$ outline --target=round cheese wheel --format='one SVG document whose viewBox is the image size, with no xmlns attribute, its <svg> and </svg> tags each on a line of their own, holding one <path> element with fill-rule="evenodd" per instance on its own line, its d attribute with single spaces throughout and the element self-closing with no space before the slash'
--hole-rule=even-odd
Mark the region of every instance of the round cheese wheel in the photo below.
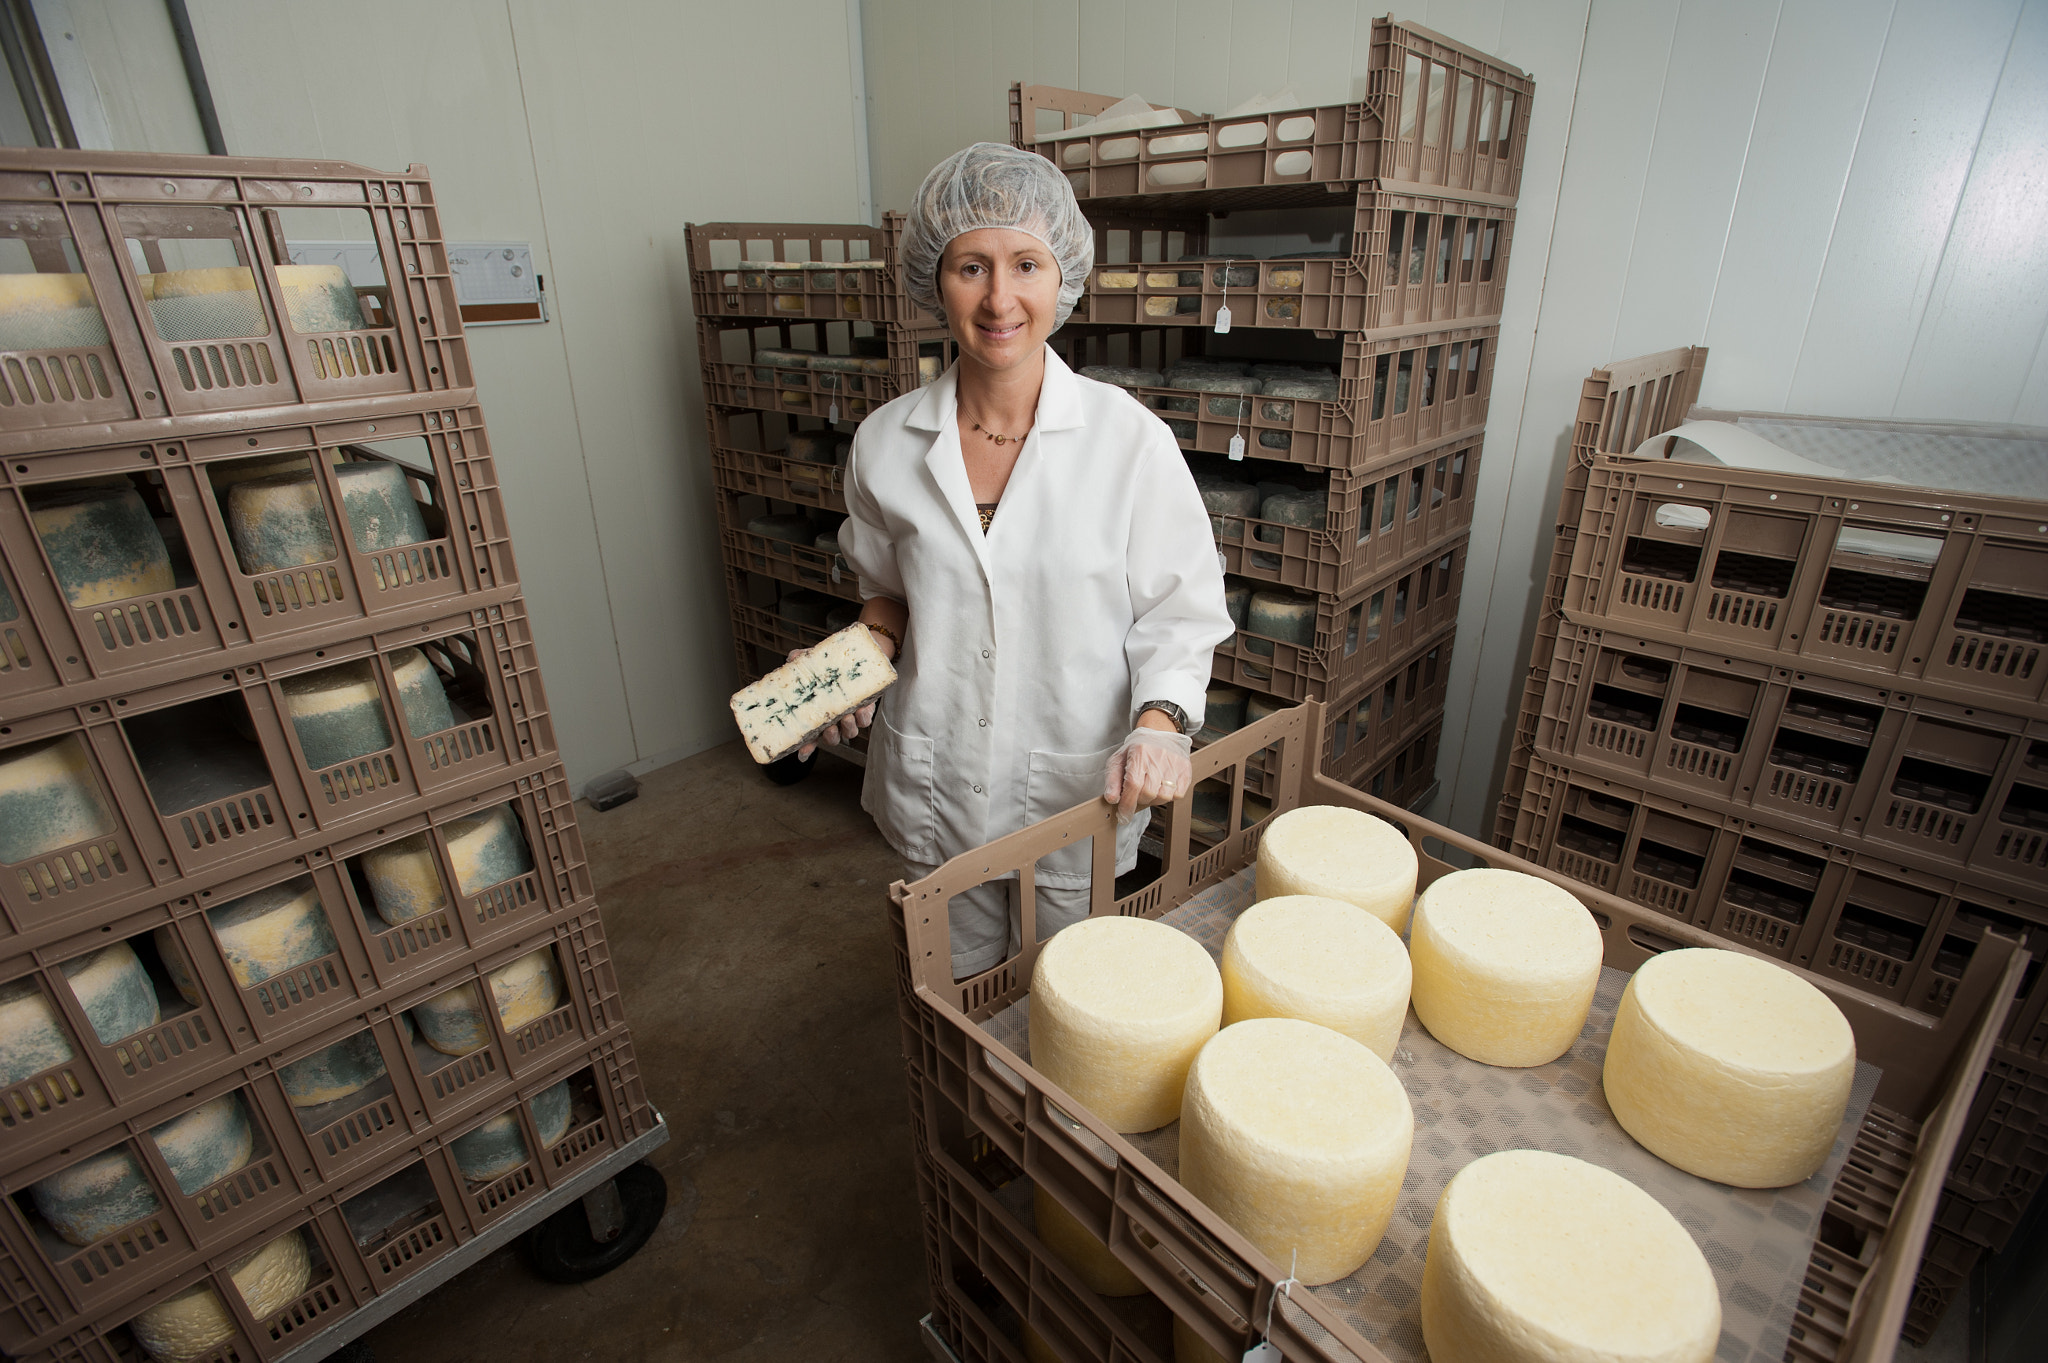
<svg viewBox="0 0 2048 1363">
<path fill-rule="evenodd" d="M 1155 921 L 1124 916 L 1086 919 L 1057 933 L 1039 954 L 1032 981 L 1029 1033 L 1032 1064 L 1113 1130 L 1128 1133 L 1155 1130 L 1178 1118 L 1188 1066 L 1220 1025 L 1222 988 L 1217 966 L 1195 939 Z"/>
<path fill-rule="evenodd" d="M 1548 1063 L 1564 1053 L 1583 1029 L 1601 969 L 1602 947 L 1598 926 L 1578 899 L 1547 880 L 1512 871 L 1479 867 L 1446 875 L 1431 884 L 1418 901 L 1411 940 L 1416 1016 L 1437 1040 L 1469 1059 L 1494 1066 L 1525 1067 Z"/>
<path fill-rule="evenodd" d="M 128 942 L 120 942 L 63 963 L 59 968 L 102 1045 L 110 1045 L 158 1023 L 162 1017 L 156 989 L 140 959 Z"/>
<path fill-rule="evenodd" d="M 285 679 L 279 686 L 306 764 L 317 772 L 389 748 L 393 740 L 374 666 L 367 659 Z"/>
<path fill-rule="evenodd" d="M 250 1162 L 254 1148 L 254 1133 L 241 1094 L 230 1091 L 152 1129 L 149 1133 L 183 1194 L 193 1195 Z"/>
<path fill-rule="evenodd" d="M 208 917 L 230 971 L 244 989 L 340 950 L 316 887 L 307 876 L 255 892 L 208 912 Z"/>
<path fill-rule="evenodd" d="M 487 977 L 495 1005 L 508 1036 L 560 1007 L 563 988 L 555 953 L 551 947 L 545 947 L 519 958 L 491 972 Z"/>
<path fill-rule="evenodd" d="M 1701 1177 L 1740 1187 L 1777 1187 L 1805 1181 L 1825 1163 L 1840 1128 L 1855 1073 L 1855 1034 L 1837 1006 L 1812 984 L 1768 960 L 1730 951 L 1694 947 L 1660 953 L 1634 972 L 1618 1009 L 1602 1075 L 1607 1100 L 1622 1127 L 1659 1158 Z"/>
<path fill-rule="evenodd" d="M 458 985 L 416 1005 L 409 1011 L 425 1040 L 436 1050 L 452 1056 L 465 1055 L 484 1047 L 492 1038 L 483 1010 L 482 995 L 477 983 L 472 980 Z"/>
<path fill-rule="evenodd" d="M 1140 1295 L 1146 1291 L 1138 1277 L 1126 1266 L 1071 1213 L 1041 1186 L 1034 1186 L 1034 1207 L 1037 1235 L 1049 1250 L 1080 1277 L 1091 1290 L 1103 1296 L 1124 1297 Z"/>
<path fill-rule="evenodd" d="M 473 895 L 533 870 L 534 865 L 518 819 L 510 805 L 502 805 L 482 814 L 456 820 L 444 826 L 449 855 L 462 895 Z"/>
<path fill-rule="evenodd" d="M 166 543 L 144 501 L 133 487 L 86 486 L 66 489 L 36 497 L 30 514 L 56 581 L 73 608 L 85 608 L 134 597 L 171 591 L 176 582 Z"/>
<path fill-rule="evenodd" d="M 471 1183 L 484 1183 L 499 1178 L 526 1163 L 530 1156 L 517 1113 L 509 1110 L 450 1142 L 450 1149 L 461 1172 Z M 566 1080 L 534 1097 L 530 1109 L 544 1149 L 551 1147 L 566 1134 L 571 1118 L 571 1093 Z"/>
<path fill-rule="evenodd" d="M 71 1245 L 91 1245 L 120 1228 L 157 1212 L 161 1205 L 145 1172 L 125 1143 L 73 1164 L 32 1184 L 29 1192 L 36 1207 L 55 1232 Z"/>
<path fill-rule="evenodd" d="M 405 467 L 392 461 L 359 460 L 337 465 L 334 474 L 354 547 L 359 553 L 372 554 L 423 542 L 430 538 L 421 510 L 410 489 Z"/>
<path fill-rule="evenodd" d="M 291 1103 L 297 1107 L 312 1107 L 351 1096 L 385 1076 L 386 1067 L 373 1031 L 369 1028 L 279 1069 L 279 1079 Z"/>
<path fill-rule="evenodd" d="M 1258 899 L 1307 894 L 1350 903 L 1383 920 L 1397 935 L 1406 928 L 1419 870 L 1417 856 L 1406 836 L 1396 826 L 1363 812 L 1326 805 L 1306 805 L 1276 817 L 1261 840 L 1256 859 L 1255 885 Z"/>
<path fill-rule="evenodd" d="M 366 329 L 359 298 L 343 266 L 335 265 L 302 265 L 280 264 L 275 269 L 292 328 L 301 334 L 361 330 Z"/>
<path fill-rule="evenodd" d="M 1321 1025 L 1357 1041 L 1390 1063 L 1407 1013 L 1411 982 L 1409 954 L 1397 935 L 1381 919 L 1343 901 L 1303 895 L 1263 899 L 1239 916 L 1226 937 L 1221 963 L 1224 992 L 1223 1026 L 1254 1018 L 1293 1018 Z"/>
<path fill-rule="evenodd" d="M 208 1356 L 237 1333 L 233 1317 L 209 1279 L 140 1312 L 128 1323 L 132 1336 L 159 1363 L 192 1363 Z M 229 1277 L 251 1315 L 258 1322 L 266 1321 L 302 1294 L 311 1282 L 311 1263 L 303 1232 L 295 1228 L 230 1266 Z"/>
<path fill-rule="evenodd" d="M 407 648 L 390 654 L 388 660 L 396 683 L 397 699 L 405 717 L 407 730 L 416 739 L 454 727 L 456 721 L 441 673 L 419 648 Z"/>
<path fill-rule="evenodd" d="M 446 909 L 449 902 L 428 833 L 420 833 L 363 853 L 360 863 L 376 913 L 386 924 L 395 927 L 418 918 L 431 916 Z"/>
<path fill-rule="evenodd" d="M 14 980 L 0 987 L 0 1087 L 11 1087 L 36 1075 L 70 1062 L 76 1056 L 56 1010 L 33 977 Z"/>
<path fill-rule="evenodd" d="M 238 483 L 228 490 L 225 522 L 242 571 L 252 576 L 335 559 L 337 551 L 325 504 L 312 470 L 306 470 Z"/>
<path fill-rule="evenodd" d="M 81 739 L 76 734 L 0 751 L 0 864 L 26 863 L 63 847 L 112 834 L 118 826 L 101 789 Z"/>
<path fill-rule="evenodd" d="M 1205 694 L 1205 715 L 1204 732 L 1220 736 L 1244 727 L 1247 693 L 1240 688 L 1224 685 L 1216 685 L 1208 688 Z"/>
<path fill-rule="evenodd" d="M 1714 1357 L 1722 1320 L 1717 1286 L 1704 1256 L 1685 1229 L 1656 1199 L 1615 1173 L 1571 1157 L 1533 1150 L 1509 1150 L 1473 1161 L 1450 1180 L 1438 1201 L 1428 1240 L 1420 1306 L 1425 1345 L 1437 1363 L 1540 1360 L 1544 1363 L 1706 1363 Z"/>
<path fill-rule="evenodd" d="M 1226 580 L 1225 600 L 1226 610 L 1234 624 L 1240 629 L 1245 628 L 1248 619 L 1250 602 L 1253 594 L 1252 588 L 1240 582 Z"/>
<path fill-rule="evenodd" d="M 1411 1147 L 1415 1119 L 1404 1089 L 1387 1065 L 1362 1044 L 1321 1026 L 1293 1019 L 1259 1018 L 1225 1028 L 1203 1049 L 1189 1072 L 1180 1138 L 1180 1181 L 1272 1261 L 1310 1286 L 1335 1281 L 1359 1269 L 1378 1245 L 1397 1202 Z"/>
<path fill-rule="evenodd" d="M 1305 648 L 1314 645 L 1319 606 L 1317 599 L 1279 592 L 1257 592 L 1251 597 L 1245 629 L 1254 637 L 1244 640 L 1245 650 L 1263 656 L 1271 656 L 1274 652 L 1273 640 Z"/>
</svg>

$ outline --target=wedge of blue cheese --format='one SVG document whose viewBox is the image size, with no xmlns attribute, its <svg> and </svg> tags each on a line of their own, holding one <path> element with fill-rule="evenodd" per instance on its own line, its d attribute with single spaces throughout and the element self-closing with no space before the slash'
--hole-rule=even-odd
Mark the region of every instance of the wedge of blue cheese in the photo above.
<svg viewBox="0 0 2048 1363">
<path fill-rule="evenodd" d="M 827 723 L 875 699 L 896 680 L 896 673 L 865 625 L 856 624 L 829 636 L 796 661 L 788 662 L 731 696 L 731 708 L 752 756 L 760 764 L 791 754 Z"/>
</svg>

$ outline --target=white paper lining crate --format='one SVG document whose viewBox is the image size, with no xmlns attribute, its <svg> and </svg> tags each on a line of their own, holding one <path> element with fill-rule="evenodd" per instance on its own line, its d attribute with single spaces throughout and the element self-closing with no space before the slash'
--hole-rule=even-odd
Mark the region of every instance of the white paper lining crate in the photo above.
<svg viewBox="0 0 2048 1363">
<path fill-rule="evenodd" d="M 913 331 L 893 327 L 878 331 L 868 323 L 752 320 L 699 320 L 699 350 L 707 401 L 715 406 L 815 417 L 831 422 L 858 421 L 883 404 L 936 380 L 950 361 L 953 345 L 945 330 Z"/>
<path fill-rule="evenodd" d="M 5 267 L 16 303 L 0 315 L 0 454 L 35 453 L 73 445 L 159 439 L 166 418 L 344 403 L 356 413 L 468 400 L 473 385 L 438 209 L 423 167 L 392 176 L 341 163 L 184 156 L 139 157 L 133 153 L 10 149 L 0 161 Z M 360 240 L 353 278 L 336 267 L 294 265 L 293 240 Z"/>
<path fill-rule="evenodd" d="M 893 324 L 927 330 L 939 324 L 909 299 L 902 286 L 899 247 L 904 215 L 888 212 L 881 227 L 852 224 L 711 223 L 685 225 L 695 312 L 700 319 L 731 317 L 856 321 Z"/>
</svg>

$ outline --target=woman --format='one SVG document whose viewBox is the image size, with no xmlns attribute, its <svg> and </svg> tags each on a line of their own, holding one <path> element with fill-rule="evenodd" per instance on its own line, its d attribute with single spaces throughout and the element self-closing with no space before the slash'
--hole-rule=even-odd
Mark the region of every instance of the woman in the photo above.
<svg viewBox="0 0 2048 1363">
<path fill-rule="evenodd" d="M 828 726 L 820 740 L 832 744 L 873 722 L 863 803 L 915 880 L 952 857 L 1099 795 L 1119 808 L 1116 871 L 1131 869 L 1150 806 L 1188 791 L 1192 732 L 1200 728 L 1213 648 L 1232 632 L 1208 516 L 1179 450 L 1165 425 L 1122 390 L 1077 376 L 1044 344 L 1078 300 L 1093 262 L 1092 233 L 1065 178 L 1043 156 L 984 142 L 947 158 L 925 178 L 907 221 L 901 250 L 906 291 L 950 327 L 960 358 L 938 381 L 876 410 L 856 431 L 846 479 L 849 518 L 839 531 L 840 550 L 859 576 L 866 622 L 900 674 L 882 703 Z M 1000 882 L 954 899 L 950 922 L 955 979 L 988 970 L 1017 949 L 1019 916 Z M 1046 858 L 1036 869 L 1040 937 L 1088 915 L 1089 849 L 1085 844 Z"/>
</svg>

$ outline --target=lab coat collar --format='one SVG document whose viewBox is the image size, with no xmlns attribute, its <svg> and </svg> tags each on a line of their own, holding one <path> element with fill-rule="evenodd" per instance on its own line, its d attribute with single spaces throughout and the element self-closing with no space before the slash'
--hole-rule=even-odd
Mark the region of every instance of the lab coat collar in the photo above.
<svg viewBox="0 0 2048 1363">
<path fill-rule="evenodd" d="M 1073 429 L 1084 425 L 1079 383 L 1072 371 L 1048 346 L 1045 353 L 1045 373 L 1035 417 L 1035 429 L 1041 431 Z M 905 423 L 907 427 L 933 432 L 941 431 L 953 422 L 958 400 L 958 361 L 923 391 L 924 395 Z"/>
</svg>

